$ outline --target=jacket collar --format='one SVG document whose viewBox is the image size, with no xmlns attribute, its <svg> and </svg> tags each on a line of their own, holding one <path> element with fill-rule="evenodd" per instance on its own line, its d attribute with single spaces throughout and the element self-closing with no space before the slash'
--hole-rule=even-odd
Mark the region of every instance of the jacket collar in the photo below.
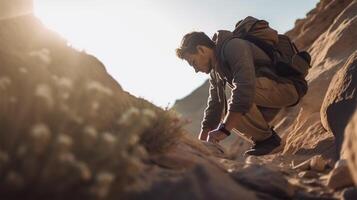
<svg viewBox="0 0 357 200">
<path fill-rule="evenodd" d="M 220 61 L 222 60 L 222 49 L 226 42 L 233 37 L 233 33 L 229 31 L 225 30 L 220 30 L 216 32 L 212 38 L 212 40 L 215 44 L 215 46 L 214 50 L 217 60 Z"/>
</svg>

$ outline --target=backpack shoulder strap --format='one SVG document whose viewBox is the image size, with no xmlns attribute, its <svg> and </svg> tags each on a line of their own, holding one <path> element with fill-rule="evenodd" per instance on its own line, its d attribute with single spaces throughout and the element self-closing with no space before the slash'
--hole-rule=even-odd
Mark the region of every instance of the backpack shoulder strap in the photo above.
<svg viewBox="0 0 357 200">
<path fill-rule="evenodd" d="M 252 35 L 246 35 L 244 38 L 240 38 L 246 40 L 252 43 L 265 52 L 271 60 L 273 64 L 276 60 L 276 48 L 273 46 L 258 38 Z"/>
<path fill-rule="evenodd" d="M 277 60 L 276 51 L 277 51 L 275 47 L 254 36 L 250 35 L 245 35 L 247 36 L 243 37 L 234 36 L 226 40 L 220 49 L 219 55 L 218 55 L 221 60 L 222 63 L 228 67 L 230 67 L 229 66 L 226 59 L 225 60 L 224 52 L 224 48 L 231 39 L 237 38 L 245 40 L 252 43 L 262 50 L 263 50 L 264 53 L 267 54 L 271 61 L 272 66 L 276 61 Z"/>
</svg>

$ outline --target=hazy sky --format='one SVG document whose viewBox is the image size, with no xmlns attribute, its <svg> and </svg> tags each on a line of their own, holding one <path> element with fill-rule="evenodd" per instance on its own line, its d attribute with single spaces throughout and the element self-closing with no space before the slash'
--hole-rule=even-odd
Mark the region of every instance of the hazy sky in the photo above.
<svg viewBox="0 0 357 200">
<path fill-rule="evenodd" d="M 55 30 L 68 40 L 75 47 L 83 49 L 99 58 L 105 65 L 109 73 L 121 84 L 123 88 L 136 96 L 142 97 L 162 107 L 172 106 L 175 100 L 182 98 L 198 87 L 209 77 L 205 74 L 195 74 L 193 69 L 185 62 L 177 58 L 174 51 L 179 45 L 182 37 L 185 33 L 193 31 L 204 31 L 210 36 L 220 29 L 232 30 L 237 21 L 249 15 L 269 21 L 272 27 L 283 33 L 292 28 L 297 18 L 303 18 L 308 11 L 315 7 L 318 0 L 213 0 L 129 0 L 125 1 L 119 0 L 35 0 L 35 14 L 49 27 Z"/>
</svg>

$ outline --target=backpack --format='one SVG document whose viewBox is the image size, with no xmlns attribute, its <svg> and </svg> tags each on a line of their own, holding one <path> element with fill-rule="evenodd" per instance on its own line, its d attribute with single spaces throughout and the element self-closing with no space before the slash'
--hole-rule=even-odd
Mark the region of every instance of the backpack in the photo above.
<svg viewBox="0 0 357 200">
<path fill-rule="evenodd" d="M 237 23 L 233 32 L 233 37 L 237 37 L 251 42 L 257 46 L 265 52 L 269 56 L 272 61 L 272 65 L 275 70 L 277 75 L 285 77 L 293 76 L 306 77 L 308 73 L 309 68 L 311 68 L 310 61 L 311 63 L 311 57 L 309 53 L 305 51 L 299 51 L 298 49 L 288 36 L 280 34 L 275 30 L 270 27 L 268 22 L 264 20 L 259 20 L 253 17 L 249 16 L 242 20 Z"/>
</svg>

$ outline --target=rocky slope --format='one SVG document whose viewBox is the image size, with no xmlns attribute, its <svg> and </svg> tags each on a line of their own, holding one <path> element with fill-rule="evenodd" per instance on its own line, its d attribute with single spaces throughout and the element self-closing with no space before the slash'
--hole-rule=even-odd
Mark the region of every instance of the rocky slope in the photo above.
<svg viewBox="0 0 357 200">
<path fill-rule="evenodd" d="M 44 27 L 38 19 L 31 14 L 23 15 L 11 15 L 0 21 L 0 199 L 122 199 L 126 189 L 139 178 L 139 173 L 143 168 L 143 162 L 149 154 L 159 153 L 170 147 L 181 134 L 180 123 L 171 113 L 158 108 L 145 100 L 137 98 L 122 90 L 121 86 L 107 73 L 102 63 L 95 57 L 71 48 L 65 39 Z"/>
<path fill-rule="evenodd" d="M 321 109 L 324 101 L 327 90 L 333 77 L 337 71 L 341 69 L 347 60 L 356 50 L 357 43 L 354 39 L 356 36 L 356 15 L 357 11 L 356 5 L 356 1 L 321 1 L 313 11 L 308 14 L 306 19 L 300 21 L 299 23 L 306 23 L 302 27 L 300 31 L 310 35 L 308 32 L 314 25 L 318 26 L 322 24 L 318 19 L 326 17 L 326 29 L 318 29 L 318 36 L 311 44 L 308 49 L 312 57 L 312 67 L 307 78 L 309 82 L 309 91 L 299 106 L 299 112 L 294 123 L 290 126 L 287 141 L 287 145 L 284 150 L 285 153 L 294 152 L 301 148 L 317 147 L 318 143 L 314 144 L 307 142 L 307 136 L 314 142 L 323 140 L 328 138 L 332 131 L 324 131 L 329 129 L 326 125 L 322 126 L 324 123 L 324 113 L 324 108 Z M 299 34 L 296 39 L 298 41 L 303 41 L 304 34 Z M 331 20 L 326 16 L 336 16 Z M 310 131 L 313 127 L 315 131 Z M 301 27 L 297 26 L 298 31 Z M 295 31 L 293 29 L 289 34 Z M 338 112 L 346 112 L 341 110 Z M 338 119 L 335 120 L 344 120 Z"/>
</svg>

